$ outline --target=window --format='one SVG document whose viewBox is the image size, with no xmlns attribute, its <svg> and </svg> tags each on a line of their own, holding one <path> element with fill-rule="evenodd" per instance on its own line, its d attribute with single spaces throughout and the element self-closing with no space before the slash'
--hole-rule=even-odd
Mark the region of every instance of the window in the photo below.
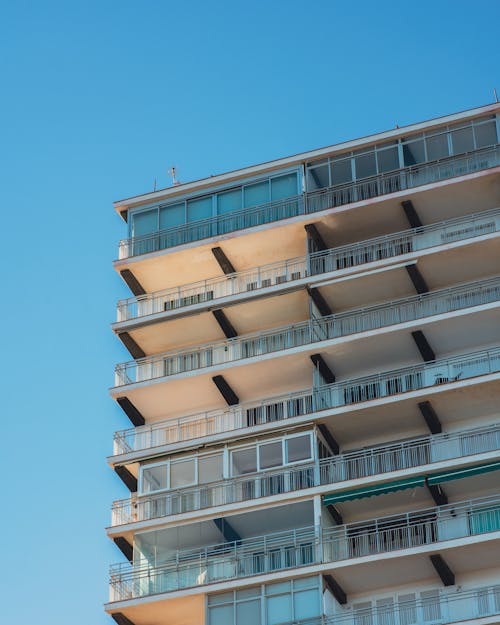
<svg viewBox="0 0 500 625">
<path fill-rule="evenodd" d="M 217 214 L 223 214 L 242 209 L 242 192 L 241 187 L 237 189 L 231 190 L 217 195 Z"/>
<path fill-rule="evenodd" d="M 425 154 L 425 145 L 423 137 L 422 139 L 412 140 L 407 141 L 403 144 L 403 148 L 404 166 L 410 166 L 422 163 L 426 161 Z"/>
<path fill-rule="evenodd" d="M 442 133 L 442 134 L 435 135 L 427 137 L 426 140 L 427 152 L 428 160 L 432 161 L 441 159 L 445 157 L 449 156 L 448 142 L 448 138 L 447 134 Z"/>
<path fill-rule="evenodd" d="M 286 459 L 288 463 L 304 460 L 311 458 L 311 445 L 310 434 L 287 438 L 286 441 Z"/>
<path fill-rule="evenodd" d="M 335 160 L 331 165 L 331 184 L 334 185 L 346 183 L 351 182 L 353 177 L 352 174 L 352 170 L 351 159 Z"/>
<path fill-rule="evenodd" d="M 159 465 L 149 468 L 144 468 L 142 472 L 142 492 L 148 493 L 167 488 L 168 483 L 167 480 L 167 469 L 166 465 Z"/>
<path fill-rule="evenodd" d="M 158 214 L 157 209 L 151 209 L 153 210 L 144 211 L 133 214 L 132 221 L 132 236 L 137 237 L 155 232 L 158 230 Z"/>
<path fill-rule="evenodd" d="M 180 203 L 162 207 L 160 209 L 159 226 L 160 230 L 180 225 L 185 222 L 185 208 L 184 203 Z"/>
<path fill-rule="evenodd" d="M 208 218 L 212 216 L 212 196 L 211 196 L 190 200 L 187 203 L 187 218 L 188 222 L 200 220 Z"/>
<path fill-rule="evenodd" d="M 474 140 L 472 127 L 468 126 L 463 128 L 452 131 L 451 133 L 453 152 L 454 154 L 458 154 L 474 150 Z"/>
<path fill-rule="evenodd" d="M 369 153 L 362 154 L 355 157 L 356 179 L 366 178 L 377 174 L 376 160 L 374 152 L 367 152 Z"/>
<path fill-rule="evenodd" d="M 195 460 L 193 457 L 192 459 L 172 461 L 170 467 L 170 488 L 175 489 L 194 484 L 196 483 L 195 470 Z"/>
<path fill-rule="evenodd" d="M 223 479 L 223 457 L 222 453 L 217 455 L 212 455 L 204 457 L 200 456 L 198 460 L 198 484 L 204 484 L 219 481 Z"/>
<path fill-rule="evenodd" d="M 399 156 L 397 144 L 388 148 L 378 149 L 377 152 L 377 158 L 378 172 L 382 173 L 399 169 Z"/>
<path fill-rule="evenodd" d="M 474 125 L 474 132 L 476 148 L 480 148 L 496 144 L 497 142 L 497 134 L 495 118 L 489 121 L 484 123 Z"/>
<path fill-rule="evenodd" d="M 297 177 L 296 173 L 287 175 L 271 178 L 271 200 L 274 201 L 297 195 Z"/>
<path fill-rule="evenodd" d="M 260 445 L 259 449 L 260 463 L 260 469 L 266 469 L 283 465 L 282 449 L 282 445 L 281 441 L 271 443 Z"/>
<path fill-rule="evenodd" d="M 232 475 L 234 476 L 243 475 L 257 471 L 257 452 L 256 448 L 250 448 L 231 452 L 231 457 Z"/>
<path fill-rule="evenodd" d="M 246 185 L 243 190 L 244 196 L 244 206 L 246 207 L 257 206 L 268 202 L 270 194 L 269 187 L 269 181 L 265 181 L 250 185 Z"/>
</svg>

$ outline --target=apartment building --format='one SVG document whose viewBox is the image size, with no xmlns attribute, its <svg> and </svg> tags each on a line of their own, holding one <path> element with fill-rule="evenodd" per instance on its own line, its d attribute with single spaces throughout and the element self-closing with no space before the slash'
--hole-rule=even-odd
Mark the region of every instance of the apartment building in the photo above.
<svg viewBox="0 0 500 625">
<path fill-rule="evenodd" d="M 130 490 L 129 498 L 114 502 L 108 534 L 120 550 L 110 572 L 110 597 L 105 609 L 118 625 L 420 625 L 462 622 L 500 624 L 500 104 L 493 104 L 119 201 L 114 206 L 129 228 L 114 265 L 133 295 L 119 303 L 113 330 L 130 354 L 127 361 L 117 365 L 111 394 L 131 423 L 116 434 L 109 464 Z"/>
</svg>

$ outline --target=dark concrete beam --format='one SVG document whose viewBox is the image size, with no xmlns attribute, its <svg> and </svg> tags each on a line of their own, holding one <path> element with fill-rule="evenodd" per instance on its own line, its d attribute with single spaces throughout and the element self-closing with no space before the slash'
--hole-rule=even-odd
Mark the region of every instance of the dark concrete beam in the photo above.
<svg viewBox="0 0 500 625">
<path fill-rule="evenodd" d="M 111 614 L 111 616 L 118 625 L 135 625 L 131 620 L 121 613 L 115 613 Z"/>
<path fill-rule="evenodd" d="M 406 270 L 413 284 L 415 289 L 418 294 L 423 294 L 429 292 L 428 286 L 425 280 L 415 264 L 406 265 Z"/>
<path fill-rule="evenodd" d="M 222 518 L 215 518 L 213 520 L 215 524 L 227 542 L 236 542 L 241 541 L 241 537 L 234 529 L 226 519 Z"/>
<path fill-rule="evenodd" d="M 443 490 L 440 485 L 429 485 L 427 482 L 427 487 L 435 503 L 439 506 L 448 504 L 448 498 Z"/>
<path fill-rule="evenodd" d="M 120 550 L 128 561 L 131 562 L 133 561 L 133 548 L 131 544 L 123 537 L 117 537 L 113 539 L 115 544 Z"/>
<path fill-rule="evenodd" d="M 118 333 L 118 337 L 122 342 L 129 352 L 134 359 L 142 358 L 146 356 L 146 353 L 142 349 L 130 335 L 128 332 L 121 332 L 123 333 Z"/>
<path fill-rule="evenodd" d="M 328 316 L 332 314 L 332 310 L 331 309 L 317 288 L 307 287 L 307 291 L 312 300 L 316 306 L 318 310 L 322 316 Z"/>
<path fill-rule="evenodd" d="M 216 260 L 224 273 L 225 274 L 231 274 L 236 272 L 234 267 L 223 251 L 220 247 L 215 247 L 211 250 Z"/>
<path fill-rule="evenodd" d="M 340 448 L 338 443 L 330 432 L 325 424 L 320 424 L 317 425 L 319 431 L 323 437 L 330 448 L 334 455 L 338 455 L 340 452 Z"/>
<path fill-rule="evenodd" d="M 228 405 L 235 405 L 239 403 L 239 398 L 230 386 L 222 375 L 218 375 L 211 378 Z"/>
<path fill-rule="evenodd" d="M 347 595 L 338 583 L 334 579 L 331 575 L 323 575 L 323 578 L 326 585 L 332 593 L 335 598 L 339 604 L 344 605 L 347 603 Z"/>
<path fill-rule="evenodd" d="M 117 466 L 114 470 L 126 486 L 132 493 L 137 492 L 137 479 L 126 467 L 122 466 Z"/>
<path fill-rule="evenodd" d="M 343 525 L 343 518 L 341 514 L 338 510 L 333 504 L 330 504 L 326 506 L 327 510 L 334 522 L 338 525 Z"/>
<path fill-rule="evenodd" d="M 122 210 L 124 211 L 120 211 L 120 215 L 125 222 L 127 223 L 128 221 L 128 210 Z"/>
<path fill-rule="evenodd" d="M 315 224 L 306 224 L 304 227 L 308 236 L 314 244 L 316 251 L 323 251 L 328 249 L 328 247 L 324 241 Z"/>
<path fill-rule="evenodd" d="M 313 363 L 315 367 L 317 367 L 321 375 L 327 384 L 330 384 L 334 383 L 336 379 L 334 374 L 324 359 L 320 354 L 314 354 L 309 357 Z"/>
<path fill-rule="evenodd" d="M 411 228 L 415 228 L 422 227 L 423 224 L 418 214 L 415 209 L 411 200 L 406 200 L 401 203 L 407 219 Z"/>
<path fill-rule="evenodd" d="M 217 309 L 212 311 L 212 313 L 227 339 L 228 338 L 233 338 L 238 336 L 238 334 L 233 326 L 222 309 Z"/>
<path fill-rule="evenodd" d="M 145 290 L 139 282 L 131 271 L 127 269 L 120 271 L 120 274 L 127 285 L 130 289 L 133 294 L 137 296 L 146 294 Z"/>
<path fill-rule="evenodd" d="M 435 352 L 434 352 L 422 331 L 418 330 L 411 333 L 413 339 L 421 355 L 422 359 L 426 362 L 430 362 L 436 360 Z"/>
<path fill-rule="evenodd" d="M 440 421 L 434 409 L 429 401 L 418 403 L 418 407 L 429 429 L 432 434 L 438 434 L 442 432 L 442 426 Z"/>
<path fill-rule="evenodd" d="M 145 424 L 145 420 L 140 412 L 130 400 L 126 397 L 118 397 L 116 401 L 125 413 L 135 427 L 141 426 Z"/>
<path fill-rule="evenodd" d="M 451 569 L 440 554 L 430 555 L 430 559 L 444 586 L 451 586 L 455 585 L 455 576 Z"/>
</svg>

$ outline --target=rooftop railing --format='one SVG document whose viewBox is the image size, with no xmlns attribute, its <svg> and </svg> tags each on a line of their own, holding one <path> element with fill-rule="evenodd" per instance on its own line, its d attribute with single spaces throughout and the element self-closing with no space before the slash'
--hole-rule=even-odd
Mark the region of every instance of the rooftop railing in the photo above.
<svg viewBox="0 0 500 625">
<path fill-rule="evenodd" d="M 226 410 L 217 410 L 165 421 L 115 433 L 115 455 L 152 448 L 222 433 L 310 414 L 318 411 L 395 395 L 421 389 L 500 372 L 500 347 L 437 360 L 430 363 L 417 365 L 305 390 L 250 403 L 237 405 Z"/>
<path fill-rule="evenodd" d="M 168 516 L 292 492 L 317 486 L 338 483 L 400 470 L 413 468 L 446 460 L 483 453 L 500 449 L 500 424 L 457 432 L 424 437 L 360 451 L 348 452 L 314 462 L 239 477 L 195 487 L 190 487 L 116 501 L 112 509 L 112 525 L 114 526 Z"/>
<path fill-rule="evenodd" d="M 235 231 L 249 228 L 305 214 L 310 214 L 330 208 L 389 194 L 494 167 L 500 164 L 500 149 L 498 145 L 471 152 L 371 177 L 359 181 L 336 186 L 237 211 L 200 220 L 166 229 L 150 234 L 122 240 L 119 244 L 119 259 L 141 255 L 205 239 Z"/>
<path fill-rule="evenodd" d="M 443 245 L 500 231 L 500 208 L 448 220 L 414 229 L 373 238 L 362 242 L 354 243 L 312 254 L 306 257 L 295 258 L 227 275 L 119 301 L 117 308 L 117 321 L 121 322 L 133 319 L 143 318 L 154 314 L 181 309 L 188 306 L 212 302 L 222 298 L 251 292 L 296 281 L 314 275 L 336 271 Z"/>
<path fill-rule="evenodd" d="M 195 549 L 177 551 L 162 562 L 158 552 L 149 563 L 123 563 L 113 566 L 110 573 L 111 601 L 116 601 L 175 591 L 181 589 L 317 564 L 339 562 L 367 556 L 429 545 L 454 539 L 486 534 L 500 530 L 500 498 L 496 496 L 482 498 L 354 523 L 332 527 L 309 526 Z"/>
<path fill-rule="evenodd" d="M 494 302 L 500 300 L 500 276 L 491 279 L 439 290 L 427 294 L 417 295 L 380 304 L 309 320 L 280 328 L 215 342 L 197 348 L 186 348 L 119 364 L 115 370 L 116 387 L 169 376 L 237 361 L 351 335 L 358 333 Z"/>
</svg>

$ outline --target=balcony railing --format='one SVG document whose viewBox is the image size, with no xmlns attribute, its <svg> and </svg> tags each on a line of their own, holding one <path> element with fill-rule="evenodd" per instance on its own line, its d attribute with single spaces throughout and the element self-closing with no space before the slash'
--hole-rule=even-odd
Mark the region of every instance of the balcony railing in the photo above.
<svg viewBox="0 0 500 625">
<path fill-rule="evenodd" d="M 110 577 L 111 601 L 116 601 L 169 592 L 176 590 L 305 566 L 343 561 L 384 553 L 429 545 L 454 539 L 486 534 L 500 530 L 500 498 L 488 497 L 350 524 L 325 528 L 314 526 L 284 531 L 196 549 L 178 551 L 163 562 L 158 561 L 144 564 L 119 564 L 112 567 Z"/>
<path fill-rule="evenodd" d="M 477 587 L 463 590 L 460 586 L 447 589 L 441 588 L 421 593 L 419 597 L 414 593 L 402 593 L 396 602 L 391 598 L 384 597 L 382 606 L 348 605 L 338 609 L 334 615 L 297 620 L 281 625 L 444 625 L 483 618 L 491 616 L 500 615 L 500 585 Z M 364 603 L 369 603 L 368 598 Z"/>
<path fill-rule="evenodd" d="M 310 214 L 330 208 L 389 194 L 494 167 L 500 164 L 500 149 L 498 145 L 424 164 L 408 167 L 397 171 L 379 175 L 356 182 L 344 184 L 249 208 L 181 225 L 143 236 L 121 240 L 119 246 L 119 258 L 123 259 L 177 246 L 184 244 L 305 214 Z"/>
<path fill-rule="evenodd" d="M 426 294 L 413 296 L 346 312 L 309 320 L 280 328 L 217 342 L 195 348 L 188 348 L 144 358 L 116 365 L 116 386 L 120 386 L 174 375 L 186 372 L 215 366 L 290 349 L 393 325 L 499 301 L 500 297 L 500 276 L 491 279 L 439 290 Z"/>
<path fill-rule="evenodd" d="M 500 372 L 500 347 L 490 349 L 391 371 L 297 392 L 246 404 L 240 404 L 227 410 L 217 410 L 164 421 L 115 433 L 115 455 L 137 451 L 223 433 L 257 425 L 283 420 L 349 404 L 381 398 L 479 376 Z"/>
<path fill-rule="evenodd" d="M 340 270 L 480 236 L 500 231 L 500 210 L 498 208 L 405 231 L 378 237 L 365 241 L 314 253 L 306 257 L 296 258 L 194 283 L 119 301 L 117 309 L 117 321 L 121 322 L 199 304 L 215 301 L 222 298 L 237 295 L 292 282 L 314 275 Z"/>
<path fill-rule="evenodd" d="M 345 453 L 332 457 L 291 467 L 248 475 L 206 485 L 135 497 L 115 502 L 112 509 L 112 525 L 114 526 L 251 500 L 309 488 L 316 486 L 339 483 L 347 481 L 430 464 L 450 459 L 484 453 L 500 449 L 500 424 L 453 433 L 424 437 L 371 449 Z"/>
</svg>

